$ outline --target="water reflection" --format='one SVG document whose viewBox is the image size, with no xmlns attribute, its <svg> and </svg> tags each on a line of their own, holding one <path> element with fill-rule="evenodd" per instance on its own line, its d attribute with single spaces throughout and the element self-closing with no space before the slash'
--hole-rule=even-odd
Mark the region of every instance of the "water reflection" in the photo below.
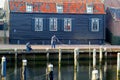
<svg viewBox="0 0 120 80">
<path fill-rule="evenodd" d="M 107 61 L 106 59 L 104 66 L 104 76 L 105 80 L 107 80 Z"/>
<path fill-rule="evenodd" d="M 99 68 L 99 74 L 100 72 L 99 80 L 103 80 L 103 74 L 102 69 L 102 65 L 100 65 Z"/>
<path fill-rule="evenodd" d="M 58 80 L 61 80 L 61 64 L 58 64 Z"/>
<path fill-rule="evenodd" d="M 53 66 L 54 64 L 54 80 L 91 80 L 92 74 L 92 69 L 93 69 L 92 65 L 92 61 L 78 61 L 77 64 L 78 65 L 76 69 L 74 69 L 75 67 L 73 61 L 70 61 L 69 59 L 69 63 L 65 63 L 64 65 L 62 59 L 61 61 L 61 64 L 58 64 L 58 61 L 56 66 L 55 62 L 52 61 Z M 43 65 L 42 66 L 42 62 L 44 63 L 43 64 L 45 63 L 43 61 L 35 61 L 31 62 L 33 61 L 28 61 L 27 72 L 27 80 L 46 80 L 46 65 Z M 97 68 L 99 72 L 99 76 L 100 80 L 120 80 L 120 77 L 115 73 L 117 73 L 116 68 L 116 63 L 113 63 L 117 61 L 110 61 L 112 62 L 105 60 L 107 61 L 103 62 L 105 64 L 97 64 L 96 66 L 96 70 Z M 19 62 L 15 62 L 15 64 L 14 65 L 9 67 L 8 65 L 7 70 L 7 80 L 20 80 L 20 75 L 21 77 L 20 72 L 21 74 L 20 70 L 22 66 L 17 65 L 18 63 Z M 109 65 L 109 64 L 113 64 L 114 65 Z M 49 62 L 51 62 L 50 59 Z M 14 60 L 16 61 L 18 60 Z M 47 60 L 46 63 L 47 64 Z M 12 64 L 11 62 L 10 64 Z M 40 62 L 41 64 L 39 64 Z"/>
<path fill-rule="evenodd" d="M 91 60 L 89 60 L 89 80 L 91 80 Z"/>
<path fill-rule="evenodd" d="M 77 66 L 74 66 L 74 80 L 77 80 L 79 69 L 79 63 L 77 59 Z"/>
</svg>

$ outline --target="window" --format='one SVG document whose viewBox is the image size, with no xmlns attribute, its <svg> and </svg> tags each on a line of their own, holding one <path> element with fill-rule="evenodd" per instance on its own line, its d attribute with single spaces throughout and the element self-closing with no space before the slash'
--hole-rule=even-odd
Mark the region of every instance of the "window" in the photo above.
<svg viewBox="0 0 120 80">
<path fill-rule="evenodd" d="M 50 31 L 57 31 L 57 18 L 50 18 L 50 22 L 49 20 L 50 26 L 49 27 Z"/>
<path fill-rule="evenodd" d="M 35 18 L 35 31 L 43 31 L 43 18 Z"/>
<path fill-rule="evenodd" d="M 26 12 L 33 12 L 33 6 L 30 4 L 26 4 Z"/>
<path fill-rule="evenodd" d="M 99 30 L 99 19 L 97 18 L 93 18 L 92 20 L 91 31 L 96 32 L 100 31 Z"/>
<path fill-rule="evenodd" d="M 63 13 L 63 6 L 62 5 L 58 5 L 56 6 L 57 12 L 58 13 Z"/>
<path fill-rule="evenodd" d="M 65 18 L 64 21 L 64 31 L 71 31 L 72 24 L 72 20 L 69 18 Z"/>
</svg>

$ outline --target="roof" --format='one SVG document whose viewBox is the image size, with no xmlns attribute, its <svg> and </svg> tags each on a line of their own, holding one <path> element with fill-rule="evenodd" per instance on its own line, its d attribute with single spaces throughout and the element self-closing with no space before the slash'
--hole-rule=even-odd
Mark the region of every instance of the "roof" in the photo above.
<svg viewBox="0 0 120 80">
<path fill-rule="evenodd" d="M 116 21 L 120 21 L 120 8 L 109 8 L 109 10 L 112 16 Z"/>
<path fill-rule="evenodd" d="M 86 7 L 87 5 L 91 5 L 92 3 L 93 9 L 93 14 L 105 14 L 104 5 L 101 1 L 102 0 L 9 0 L 10 7 L 10 11 L 13 12 L 26 12 L 26 4 L 29 4 L 33 6 L 33 12 L 48 13 L 57 13 L 57 11 L 56 6 L 59 5 L 63 6 L 63 13 L 74 13 L 81 14 L 86 13 Z"/>
<path fill-rule="evenodd" d="M 105 5 L 107 9 L 108 11 L 109 9 L 109 13 L 110 12 L 112 16 L 115 21 L 120 21 L 120 0 L 105 0 Z"/>
<path fill-rule="evenodd" d="M 105 0 L 105 6 L 108 7 L 114 7 L 118 8 L 119 7 L 120 9 L 120 0 Z"/>
</svg>

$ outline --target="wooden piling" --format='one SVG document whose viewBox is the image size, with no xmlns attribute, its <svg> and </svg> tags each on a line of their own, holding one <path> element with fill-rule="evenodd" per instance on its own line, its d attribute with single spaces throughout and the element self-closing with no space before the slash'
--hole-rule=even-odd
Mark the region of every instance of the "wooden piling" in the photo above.
<svg viewBox="0 0 120 80">
<path fill-rule="evenodd" d="M 49 63 L 49 48 L 46 48 L 46 52 L 47 54 L 46 55 L 47 59 L 47 63 Z"/>
<path fill-rule="evenodd" d="M 100 53 L 99 58 L 100 56 L 99 61 L 101 64 L 102 62 L 102 56 L 103 58 L 102 53 L 102 46 L 100 46 L 99 51 L 99 55 Z"/>
<path fill-rule="evenodd" d="M 104 49 L 105 58 L 107 61 L 107 48 L 105 46 Z"/>
<path fill-rule="evenodd" d="M 79 54 L 79 50 L 80 49 L 76 48 L 74 50 L 74 69 L 77 70 L 78 62 Z"/>
<path fill-rule="evenodd" d="M 120 53 L 118 53 L 117 56 L 117 80 L 120 80 Z"/>
<path fill-rule="evenodd" d="M 93 68 L 96 68 L 96 49 L 93 49 Z"/>
<path fill-rule="evenodd" d="M 89 40 L 89 61 L 91 58 L 91 44 Z"/>
</svg>

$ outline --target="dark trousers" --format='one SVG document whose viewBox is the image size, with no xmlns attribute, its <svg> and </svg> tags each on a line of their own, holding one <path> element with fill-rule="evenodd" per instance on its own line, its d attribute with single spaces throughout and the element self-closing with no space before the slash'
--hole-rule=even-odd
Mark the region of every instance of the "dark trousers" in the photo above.
<svg viewBox="0 0 120 80">
<path fill-rule="evenodd" d="M 56 43 L 54 42 L 52 43 L 51 44 L 51 48 L 55 48 L 56 47 Z"/>
<path fill-rule="evenodd" d="M 29 52 L 33 49 L 30 47 L 26 47 L 26 51 Z"/>
</svg>

